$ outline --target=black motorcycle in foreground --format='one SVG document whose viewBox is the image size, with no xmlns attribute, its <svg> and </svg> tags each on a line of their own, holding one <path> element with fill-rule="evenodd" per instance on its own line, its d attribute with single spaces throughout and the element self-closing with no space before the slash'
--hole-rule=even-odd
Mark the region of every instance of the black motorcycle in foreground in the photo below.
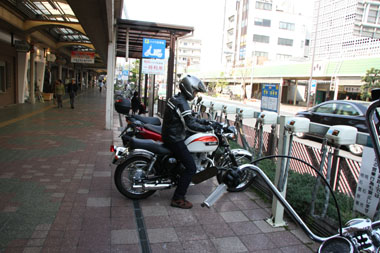
<svg viewBox="0 0 380 253">
<path fill-rule="evenodd" d="M 114 180 L 119 192 L 125 196 L 132 199 L 141 199 L 146 198 L 151 195 L 157 190 L 169 189 L 176 186 L 183 166 L 174 156 L 174 154 L 161 143 L 150 140 L 130 137 L 127 148 L 122 148 L 118 147 L 114 148 L 117 158 L 112 162 L 118 165 L 114 174 Z M 216 122 L 212 122 L 214 132 L 191 134 L 185 141 L 185 143 L 192 154 L 197 167 L 197 173 L 193 176 L 192 183 L 197 184 L 215 176 L 221 177 L 225 170 L 242 164 L 251 162 L 253 156 L 248 151 L 241 149 L 230 149 L 229 140 L 236 138 L 236 127 Z M 255 174 L 248 171 L 241 173 L 240 183 L 237 185 L 228 189 L 230 191 L 241 191 L 247 188 L 254 180 Z"/>
</svg>

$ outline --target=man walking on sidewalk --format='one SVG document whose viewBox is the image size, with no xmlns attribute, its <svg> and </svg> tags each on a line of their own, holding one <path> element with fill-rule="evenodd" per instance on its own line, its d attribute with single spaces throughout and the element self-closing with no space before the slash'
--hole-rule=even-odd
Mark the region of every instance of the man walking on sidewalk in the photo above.
<svg viewBox="0 0 380 253">
<path fill-rule="evenodd" d="M 63 108 L 62 99 L 65 94 L 65 89 L 64 85 L 61 80 L 56 80 L 55 85 L 55 94 L 57 101 L 57 107 L 59 108 Z"/>
</svg>

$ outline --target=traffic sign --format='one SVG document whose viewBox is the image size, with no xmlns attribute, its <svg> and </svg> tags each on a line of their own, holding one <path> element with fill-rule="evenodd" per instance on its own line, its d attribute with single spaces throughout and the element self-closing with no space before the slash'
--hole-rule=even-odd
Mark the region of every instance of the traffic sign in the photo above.
<svg viewBox="0 0 380 253">
<path fill-rule="evenodd" d="M 166 40 L 162 40 L 147 38 L 143 38 L 143 44 L 142 57 L 145 58 L 149 58 L 164 59 L 165 57 Z"/>
</svg>

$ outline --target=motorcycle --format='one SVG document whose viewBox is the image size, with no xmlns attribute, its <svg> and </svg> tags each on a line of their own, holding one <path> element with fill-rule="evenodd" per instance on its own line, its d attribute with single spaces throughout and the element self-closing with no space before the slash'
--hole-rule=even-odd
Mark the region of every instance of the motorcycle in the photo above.
<svg viewBox="0 0 380 253">
<path fill-rule="evenodd" d="M 124 99 L 115 101 L 114 105 L 117 112 L 124 115 L 126 119 L 127 125 L 118 137 L 122 137 L 123 145 L 126 146 L 128 141 L 128 137 L 134 136 L 138 138 L 145 139 L 150 139 L 158 141 L 162 141 L 161 134 L 161 120 L 156 117 L 148 117 L 139 115 L 135 115 L 129 114 L 130 109 L 131 105 L 130 100 Z M 112 149 L 117 147 L 111 147 Z"/>
<path fill-rule="evenodd" d="M 177 185 L 180 173 L 184 168 L 182 164 L 175 158 L 173 153 L 162 144 L 152 140 L 140 139 L 133 137 L 129 137 L 128 148 L 117 147 L 115 150 L 117 159 L 114 159 L 114 163 L 118 165 L 115 170 L 114 177 L 115 184 L 119 192 L 123 195 L 131 199 L 141 199 L 149 197 L 157 190 L 169 189 Z M 252 155 L 248 151 L 241 149 L 230 149 L 229 140 L 235 139 L 237 133 L 235 126 L 229 126 L 217 122 L 213 122 L 214 133 L 210 132 L 204 133 L 197 133 L 189 136 L 185 141 L 188 149 L 193 156 L 197 169 L 196 173 L 192 179 L 192 183 L 197 184 L 202 182 L 212 177 L 224 174 L 225 170 L 232 166 L 237 166 L 251 161 Z M 240 183 L 228 189 L 230 191 L 241 191 L 246 189 L 254 180 L 255 174 L 248 171 L 241 173 Z"/>
<path fill-rule="evenodd" d="M 287 211 L 287 212 L 293 219 L 313 241 L 322 242 L 317 252 L 321 253 L 334 252 L 344 253 L 343 252 L 355 253 L 360 252 L 380 252 L 380 221 L 373 222 L 369 219 L 359 218 L 353 219 L 347 222 L 343 228 L 342 224 L 339 207 L 333 191 L 321 172 L 310 164 L 298 158 L 285 155 L 274 155 L 257 159 L 250 164 L 245 164 L 235 167 L 228 168 L 221 176 L 221 181 L 217 188 L 211 193 L 201 205 L 203 207 L 211 207 L 226 193 L 228 188 L 232 188 L 240 184 L 241 174 L 248 170 L 253 172 L 264 181 L 268 188 Z M 338 234 L 328 237 L 320 237 L 312 232 L 282 195 L 276 187 L 261 169 L 254 164 L 265 159 L 271 159 L 273 158 L 281 158 L 294 159 L 311 167 L 320 178 L 328 189 L 336 207 L 339 226 Z M 369 130 L 378 164 L 380 164 L 380 120 L 380 89 L 376 89 L 372 91 L 372 98 L 377 99 L 368 108 L 366 114 L 366 120 Z M 380 167 L 377 168 L 380 172 Z"/>
</svg>

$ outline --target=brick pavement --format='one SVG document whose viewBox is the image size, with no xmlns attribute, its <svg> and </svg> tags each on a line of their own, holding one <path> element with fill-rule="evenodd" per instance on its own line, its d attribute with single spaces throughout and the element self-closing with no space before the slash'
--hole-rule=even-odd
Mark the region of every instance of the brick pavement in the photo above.
<svg viewBox="0 0 380 253">
<path fill-rule="evenodd" d="M 317 247 L 291 221 L 287 228 L 272 228 L 264 220 L 270 216 L 270 204 L 264 202 L 252 191 L 241 193 L 228 194 L 211 209 L 200 208 L 200 204 L 216 186 L 216 182 L 212 180 L 190 187 L 187 198 L 195 204 L 192 210 L 183 210 L 170 207 L 169 202 L 173 190 L 161 191 L 144 200 L 134 202 L 123 197 L 115 188 L 112 177 L 114 167 L 110 163 L 109 144 L 118 141 L 119 121 L 116 115 L 113 131 L 104 130 L 105 106 L 105 93 L 100 94 L 97 90 L 89 90 L 77 97 L 75 110 L 70 109 L 68 101 L 64 101 L 64 109 L 58 109 L 51 103 L 33 105 L 16 105 L 0 109 L 1 114 L 0 131 L 0 252 L 143 252 L 190 252 L 314 252 Z"/>
</svg>

